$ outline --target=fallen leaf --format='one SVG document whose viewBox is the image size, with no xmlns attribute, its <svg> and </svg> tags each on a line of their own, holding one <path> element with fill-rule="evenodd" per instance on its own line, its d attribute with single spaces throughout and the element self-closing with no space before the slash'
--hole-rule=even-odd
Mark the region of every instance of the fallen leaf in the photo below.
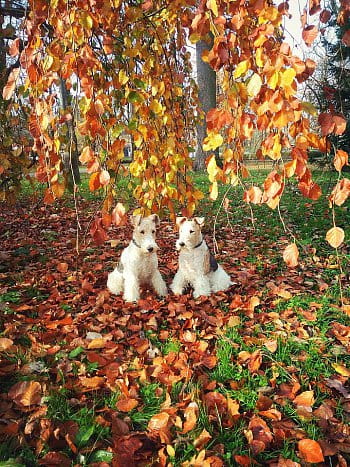
<svg viewBox="0 0 350 467">
<path fill-rule="evenodd" d="M 320 446 L 317 441 L 309 439 L 303 439 L 298 442 L 298 449 L 302 458 L 307 462 L 312 463 L 317 463 L 324 462 L 324 457 Z"/>
<path fill-rule="evenodd" d="M 7 350 L 13 345 L 13 341 L 11 339 L 5 338 L 0 338 L 0 351 L 5 351 Z"/>
<path fill-rule="evenodd" d="M 8 393 L 8 397 L 13 400 L 17 405 L 27 407 L 33 405 L 39 404 L 41 400 L 42 394 L 42 390 L 41 386 L 39 382 L 31 381 L 21 381 L 12 386 Z"/>
<path fill-rule="evenodd" d="M 138 401 L 135 399 L 131 398 L 128 398 L 124 399 L 120 399 L 116 404 L 117 409 L 122 412 L 129 412 L 138 406 Z"/>
</svg>

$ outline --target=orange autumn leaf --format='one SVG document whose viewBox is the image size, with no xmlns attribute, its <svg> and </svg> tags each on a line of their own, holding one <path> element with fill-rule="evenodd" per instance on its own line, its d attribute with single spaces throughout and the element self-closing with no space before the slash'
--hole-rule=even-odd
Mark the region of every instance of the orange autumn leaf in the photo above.
<svg viewBox="0 0 350 467">
<path fill-rule="evenodd" d="M 6 351 L 11 348 L 14 342 L 10 339 L 2 337 L 0 339 L 0 351 Z"/>
<path fill-rule="evenodd" d="M 116 404 L 117 409 L 122 412 L 129 412 L 138 406 L 138 402 L 136 399 L 132 398 L 127 398 L 123 399 L 120 399 Z"/>
<path fill-rule="evenodd" d="M 17 383 L 11 387 L 8 393 L 8 397 L 14 401 L 17 405 L 27 407 L 32 405 L 36 405 L 40 403 L 42 395 L 42 390 L 41 386 L 39 382 L 31 381 L 23 381 Z"/>
<path fill-rule="evenodd" d="M 96 389 L 102 387 L 105 381 L 103 377 L 100 377 L 96 376 L 94 377 L 81 377 L 80 380 L 81 384 L 86 388 L 91 389 Z"/>
<path fill-rule="evenodd" d="M 14 68 L 11 72 L 8 78 L 6 85 L 4 86 L 2 95 L 4 100 L 10 100 L 12 96 L 16 87 L 17 80 L 19 76 L 20 70 L 20 68 Z"/>
<path fill-rule="evenodd" d="M 127 223 L 126 210 L 125 206 L 121 203 L 118 202 L 112 212 L 112 222 L 117 226 L 121 226 L 126 224 Z"/>
<path fill-rule="evenodd" d="M 318 442 L 310 439 L 303 439 L 298 442 L 298 449 L 303 460 L 309 463 L 319 463 L 324 461 L 324 457 L 320 446 Z"/>
<path fill-rule="evenodd" d="M 345 165 L 349 165 L 348 158 L 348 153 L 342 150 L 337 150 L 334 159 L 334 166 L 339 173 Z"/>
<path fill-rule="evenodd" d="M 187 433 L 193 429 L 196 425 L 198 416 L 198 410 L 199 412 L 198 406 L 196 402 L 191 402 L 186 408 L 184 413 L 185 421 L 183 425 L 183 429 L 181 433 L 183 434 Z"/>
<path fill-rule="evenodd" d="M 302 37 L 307 46 L 309 46 L 310 47 L 317 37 L 319 33 L 319 32 L 318 28 L 314 25 L 307 25 L 309 26 L 305 26 L 302 32 Z"/>
<path fill-rule="evenodd" d="M 295 243 L 290 243 L 285 249 L 283 253 L 283 258 L 288 267 L 292 268 L 297 266 L 298 265 L 299 251 Z"/>
<path fill-rule="evenodd" d="M 148 430 L 153 431 L 151 430 L 158 431 L 163 429 L 167 426 L 169 419 L 169 414 L 165 412 L 161 412 L 161 413 L 155 415 L 150 418 L 148 425 Z"/>
<path fill-rule="evenodd" d="M 90 191 L 94 191 L 102 187 L 100 180 L 100 173 L 98 172 L 96 172 L 92 174 L 89 180 L 89 187 Z"/>
<path fill-rule="evenodd" d="M 293 402 L 296 406 L 299 406 L 312 407 L 315 401 L 314 396 L 314 391 L 310 390 L 311 391 L 305 391 L 300 394 L 296 396 Z"/>
<path fill-rule="evenodd" d="M 58 263 L 56 267 L 57 271 L 61 272 L 62 273 L 66 273 L 68 270 L 68 264 L 64 262 L 60 263 Z"/>
</svg>

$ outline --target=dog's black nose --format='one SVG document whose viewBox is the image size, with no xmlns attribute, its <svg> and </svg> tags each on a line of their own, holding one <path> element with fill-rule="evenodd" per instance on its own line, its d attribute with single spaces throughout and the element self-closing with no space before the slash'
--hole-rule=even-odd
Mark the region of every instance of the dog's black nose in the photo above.
<svg viewBox="0 0 350 467">
<path fill-rule="evenodd" d="M 179 244 L 181 247 L 185 246 L 185 243 L 184 242 L 180 242 Z"/>
<path fill-rule="evenodd" d="M 153 247 L 149 247 L 146 249 L 150 252 L 151 252 L 155 249 Z"/>
</svg>

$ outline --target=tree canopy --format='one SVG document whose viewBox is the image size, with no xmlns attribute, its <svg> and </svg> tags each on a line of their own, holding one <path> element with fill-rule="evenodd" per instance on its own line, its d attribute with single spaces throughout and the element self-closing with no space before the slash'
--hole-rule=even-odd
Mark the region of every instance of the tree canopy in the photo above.
<svg viewBox="0 0 350 467">
<path fill-rule="evenodd" d="M 287 178 L 296 177 L 300 192 L 308 198 L 317 199 L 321 194 L 320 188 L 313 180 L 308 164 L 308 149 L 314 148 L 323 152 L 330 152 L 329 136 L 344 134 L 346 119 L 341 109 L 331 106 L 319 115 L 320 132 L 311 129 L 309 115 L 315 113 L 314 107 L 298 98 L 298 84 L 305 82 L 314 72 L 317 63 L 311 59 L 302 60 L 294 54 L 284 37 L 284 22 L 289 13 L 288 1 L 276 5 L 269 0 L 231 1 L 221 0 L 125 1 L 37 0 L 30 2 L 21 34 L 10 42 L 9 53 L 18 63 L 10 72 L 3 90 L 3 99 L 14 101 L 9 107 L 10 118 L 14 121 L 18 99 L 13 97 L 15 89 L 29 100 L 28 126 L 39 161 L 36 177 L 49 185 L 44 200 L 49 203 L 62 196 L 67 185 L 63 161 L 64 153 L 68 167 L 73 165 L 73 132 L 79 136 L 81 147 L 79 161 L 88 167 L 90 190 L 105 189 L 104 216 L 109 217 L 118 197 L 114 187 L 115 178 L 126 175 L 123 162 L 125 146 L 134 146 L 133 159 L 129 168 L 134 195 L 142 213 L 159 212 L 167 208 L 173 217 L 180 205 L 183 215 L 191 215 L 203 194 L 193 187 L 191 176 L 195 124 L 199 116 L 197 90 L 191 74 L 191 58 L 187 45 L 202 40 L 213 43 L 201 57 L 218 75 L 222 91 L 219 104 L 206 113 L 207 133 L 202 149 L 208 152 L 207 169 L 211 185 L 210 198 L 217 199 L 219 182 L 235 185 L 248 173 L 245 164 L 245 146 L 257 130 L 265 134 L 257 151 L 257 158 L 268 158 L 279 163 L 266 179 L 262 188 L 253 185 L 245 191 L 244 201 L 257 204 L 266 203 L 273 209 L 278 206 Z M 318 35 L 323 33 L 333 12 L 321 7 L 321 0 L 310 0 L 301 17 L 303 41 L 310 47 Z M 340 0 L 337 20 L 343 34 L 342 40 L 345 47 L 350 45 L 349 26 L 350 8 L 346 0 Z M 332 203 L 342 205 L 350 194 L 350 180 L 341 177 L 330 198 Z M 13 139 L 1 165 L 2 177 L 10 168 L 13 151 L 25 153 L 24 145 L 18 148 Z M 335 166 L 339 173 L 348 162 L 348 154 L 340 148 L 335 153 Z M 58 88 L 63 81 L 68 93 L 67 101 L 64 106 Z M 219 151 L 223 163 L 218 167 L 214 153 Z M 311 18 L 319 15 L 318 26 Z"/>
</svg>

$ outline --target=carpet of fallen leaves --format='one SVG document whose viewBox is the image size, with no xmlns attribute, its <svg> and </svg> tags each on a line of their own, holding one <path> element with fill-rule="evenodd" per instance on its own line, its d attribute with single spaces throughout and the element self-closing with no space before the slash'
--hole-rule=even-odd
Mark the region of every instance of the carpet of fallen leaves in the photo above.
<svg viewBox="0 0 350 467">
<path fill-rule="evenodd" d="M 144 290 L 138 304 L 126 304 L 120 296 L 111 296 L 106 287 L 106 278 L 132 235 L 129 224 L 110 233 L 112 241 L 99 248 L 92 244 L 88 233 L 93 210 L 91 202 L 82 201 L 79 207 L 80 249 L 76 254 L 76 211 L 60 203 L 53 206 L 22 204 L 1 211 L 0 325 L 0 440 L 10 448 L 11 465 L 69 465 L 113 466 L 172 465 L 194 466 L 249 465 L 293 466 L 311 464 L 347 466 L 350 458 L 350 332 L 349 303 L 342 308 L 334 298 L 331 317 L 322 337 L 317 315 L 323 304 L 318 300 L 330 286 L 319 274 L 320 265 L 310 261 L 290 270 L 276 261 L 268 261 L 269 253 L 279 256 L 288 241 L 282 238 L 259 254 L 262 239 L 256 238 L 251 225 L 223 226 L 218 230 L 219 259 L 235 283 L 227 293 L 218 293 L 207 298 L 193 299 L 191 292 L 180 297 L 169 296 L 159 301 L 150 290 Z M 277 360 L 281 352 L 291 336 L 297 344 L 314 342 L 322 358 L 329 362 L 327 373 L 309 377 L 299 369 L 308 357 L 306 351 L 288 355 L 290 364 Z M 176 232 L 170 223 L 162 221 L 158 234 L 160 270 L 169 286 L 177 267 Z M 280 305 L 304 294 L 312 294 L 308 307 L 297 309 Z M 236 377 L 220 375 L 225 369 L 238 371 Z M 249 257 L 252 247 L 256 246 L 256 262 Z M 212 247 L 209 224 L 206 239 Z M 243 394 L 251 394 L 252 402 L 248 403 Z M 223 362 L 225 345 L 228 360 Z"/>
</svg>

